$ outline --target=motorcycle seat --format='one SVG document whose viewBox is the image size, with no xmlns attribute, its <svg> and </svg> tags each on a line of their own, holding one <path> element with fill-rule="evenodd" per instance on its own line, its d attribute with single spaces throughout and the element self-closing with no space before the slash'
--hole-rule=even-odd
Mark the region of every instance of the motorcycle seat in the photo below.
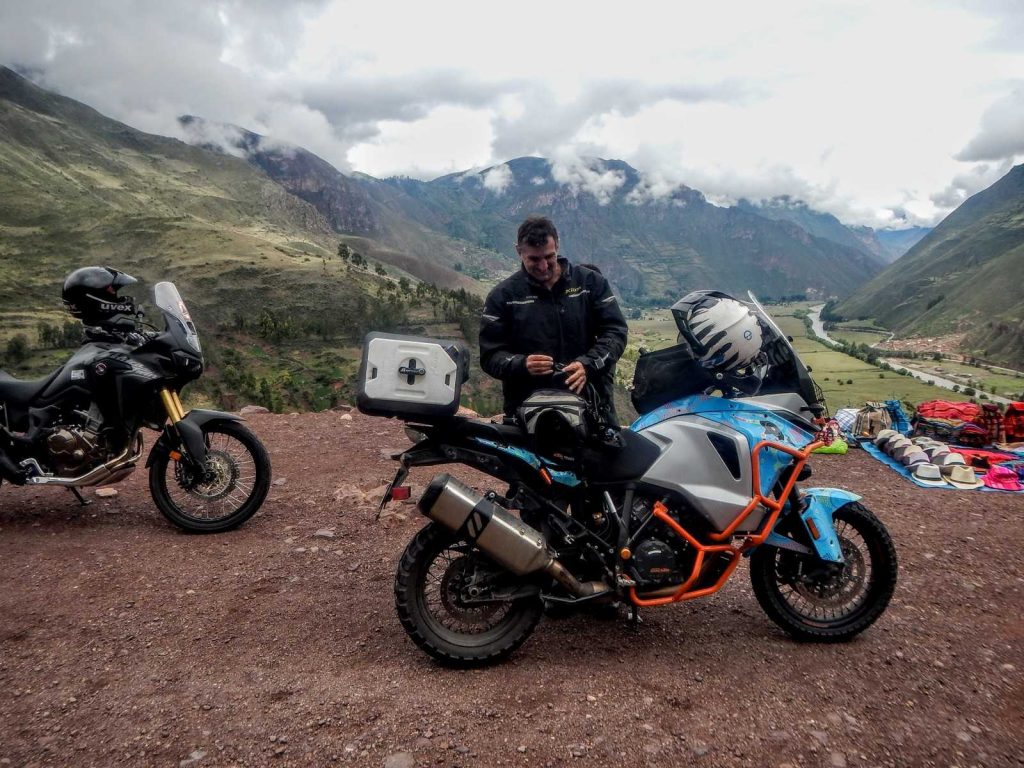
<svg viewBox="0 0 1024 768">
<path fill-rule="evenodd" d="M 480 419 L 455 419 L 453 425 L 453 431 L 461 437 L 481 438 L 505 445 L 522 445 L 527 437 L 518 425 L 510 424 L 500 424 Z"/>
<path fill-rule="evenodd" d="M 41 379 L 31 380 L 20 380 L 0 370 L 0 402 L 11 403 L 21 405 L 25 405 L 32 402 L 56 377 L 61 372 L 59 368 L 48 376 Z"/>
</svg>

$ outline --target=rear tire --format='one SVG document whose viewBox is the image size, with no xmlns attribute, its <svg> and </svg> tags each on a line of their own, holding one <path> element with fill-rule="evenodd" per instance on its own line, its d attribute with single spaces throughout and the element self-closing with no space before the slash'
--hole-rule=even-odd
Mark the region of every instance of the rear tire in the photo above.
<svg viewBox="0 0 1024 768">
<path fill-rule="evenodd" d="M 898 569 L 896 551 L 887 529 L 867 508 L 855 501 L 836 509 L 833 519 L 845 561 L 841 568 L 829 573 L 827 565 L 816 557 L 768 546 L 758 547 L 750 558 L 750 576 L 754 594 L 765 613 L 786 632 L 800 640 L 827 642 L 845 641 L 862 632 L 879 618 L 889 603 L 895 589 Z"/>
<path fill-rule="evenodd" d="M 532 633 L 542 614 L 543 604 L 538 594 L 511 600 L 468 604 L 463 602 L 465 580 L 479 573 L 496 574 L 500 568 L 465 541 L 439 524 L 429 523 L 414 536 L 404 552 L 397 569 L 395 587 L 396 610 L 403 627 L 415 643 L 434 659 L 447 666 L 466 668 L 483 666 L 501 661 L 515 651 Z"/>
</svg>

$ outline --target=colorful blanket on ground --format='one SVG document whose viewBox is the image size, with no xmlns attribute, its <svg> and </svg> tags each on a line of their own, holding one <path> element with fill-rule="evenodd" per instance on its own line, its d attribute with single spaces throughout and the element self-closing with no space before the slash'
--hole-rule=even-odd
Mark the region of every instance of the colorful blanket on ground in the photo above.
<svg viewBox="0 0 1024 768">
<path fill-rule="evenodd" d="M 985 486 L 975 489 L 959 489 L 947 484 L 942 486 L 925 485 L 916 481 L 913 476 L 912 472 L 898 461 L 892 458 L 868 440 L 869 441 L 860 441 L 860 446 L 869 454 L 919 487 L 926 488 L 933 488 L 949 490 L 965 490 L 965 492 L 983 492 L 1016 493 L 1024 495 L 1024 491 L 1003 491 Z M 951 449 L 956 450 L 952 445 Z"/>
</svg>

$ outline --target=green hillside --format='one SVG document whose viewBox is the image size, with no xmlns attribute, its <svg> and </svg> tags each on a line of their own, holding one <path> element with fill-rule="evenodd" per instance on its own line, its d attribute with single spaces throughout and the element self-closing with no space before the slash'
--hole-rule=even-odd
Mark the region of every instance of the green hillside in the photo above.
<svg viewBox="0 0 1024 768">
<path fill-rule="evenodd" d="M 1024 271 L 1024 165 L 1019 165 L 987 189 L 968 199 L 898 261 L 836 307 L 834 313 L 850 319 L 872 318 L 903 336 L 967 332 L 961 352 L 1014 366 L 1024 365 L 1024 292 L 1021 288 Z"/>
<path fill-rule="evenodd" d="M 276 407 L 322 407 L 351 399 L 359 343 L 366 331 L 404 328 L 410 322 L 443 334 L 460 335 L 460 321 L 479 301 L 444 291 L 417 290 L 400 269 L 385 266 L 401 255 L 371 239 L 334 234 L 321 214 L 244 161 L 132 129 L 74 101 L 39 89 L 10 70 L 0 68 L 0 309 L 0 365 L 16 376 L 42 375 L 70 353 L 43 343 L 46 326 L 62 326 L 69 319 L 60 306 L 60 287 L 67 272 L 87 264 L 107 264 L 140 278 L 134 296 L 150 309 L 153 283 L 172 279 L 181 289 L 198 324 L 211 370 L 197 386 L 198 396 L 226 406 L 258 401 Z M 4 354 L 9 341 L 19 334 L 29 343 L 30 356 Z M 338 243 L 345 242 L 359 258 L 340 259 Z"/>
</svg>

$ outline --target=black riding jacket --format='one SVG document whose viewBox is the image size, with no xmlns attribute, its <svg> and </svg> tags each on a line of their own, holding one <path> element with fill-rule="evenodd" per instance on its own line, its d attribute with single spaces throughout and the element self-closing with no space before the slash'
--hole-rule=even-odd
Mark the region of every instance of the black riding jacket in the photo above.
<svg viewBox="0 0 1024 768">
<path fill-rule="evenodd" d="M 503 382 L 504 409 L 509 415 L 533 391 L 543 388 L 563 388 L 564 384 L 550 376 L 532 376 L 526 369 L 526 357 L 531 354 L 546 354 L 562 365 L 578 360 L 585 366 L 588 378 L 613 414 L 612 388 L 615 364 L 623 352 L 627 336 L 627 325 L 608 282 L 600 273 L 586 267 L 572 266 L 565 258 L 558 258 L 562 275 L 550 290 L 531 278 L 523 267 L 493 288 L 487 297 L 480 327 L 481 366 L 485 372 Z"/>
</svg>

